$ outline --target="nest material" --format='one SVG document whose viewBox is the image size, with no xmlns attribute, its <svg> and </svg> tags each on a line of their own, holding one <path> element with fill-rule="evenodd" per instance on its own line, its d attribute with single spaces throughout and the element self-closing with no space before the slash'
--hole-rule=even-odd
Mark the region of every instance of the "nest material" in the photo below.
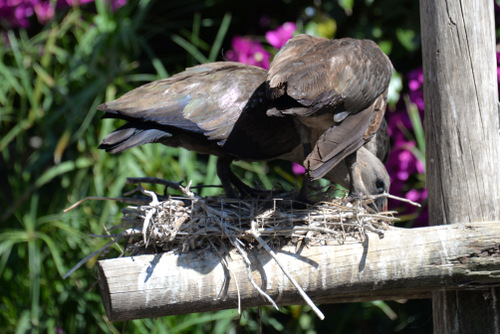
<svg viewBox="0 0 500 334">
<path fill-rule="evenodd" d="M 124 216 L 121 224 L 107 230 L 124 229 L 117 234 L 109 235 L 112 239 L 107 245 L 83 259 L 64 277 L 66 277 L 96 254 L 103 252 L 123 238 L 128 238 L 127 249 L 131 255 L 172 251 L 179 252 L 212 248 L 216 250 L 221 257 L 221 262 L 226 263 L 218 249 L 230 250 L 235 247 L 247 264 L 248 278 L 256 290 L 273 305 L 278 308 L 274 302 L 253 280 L 250 268 L 252 264 L 246 252 L 255 247 L 263 247 L 275 260 L 305 300 L 320 318 L 324 317 L 302 289 L 280 264 L 273 250 L 288 244 L 303 246 L 353 242 L 361 243 L 365 240 L 367 232 L 376 232 L 381 239 L 390 223 L 398 219 L 393 216 L 393 212 L 376 213 L 373 209 L 374 197 L 359 198 L 346 203 L 345 199 L 334 199 L 298 208 L 289 193 L 281 198 L 274 198 L 247 200 L 237 200 L 218 197 L 203 198 L 190 191 L 189 186 L 183 187 L 178 183 L 150 178 L 127 179 L 127 183 L 139 184 L 135 191 L 139 190 L 148 197 L 138 198 L 125 197 L 112 199 L 123 203 L 132 203 L 136 205 L 122 209 Z M 142 188 L 141 183 L 158 183 L 181 191 L 185 195 L 179 197 L 173 196 L 163 197 Z M 111 198 L 87 198 L 73 205 L 67 211 L 79 205 L 87 199 L 109 199 Z M 387 194 L 381 196 L 394 197 Z"/>
<path fill-rule="evenodd" d="M 201 198 L 197 196 L 171 197 L 164 201 L 159 201 L 155 193 L 143 191 L 153 198 L 149 204 L 129 207 L 123 211 L 124 215 L 123 222 L 130 226 L 125 233 L 134 237 L 128 247 L 132 254 L 172 251 L 185 251 L 208 248 L 215 243 L 227 243 L 230 249 L 233 240 L 250 247 L 255 241 L 252 235 L 257 234 L 274 246 L 289 244 L 323 245 L 332 243 L 363 242 L 366 231 L 373 231 L 383 238 L 383 231 L 388 227 L 387 223 L 396 220 L 391 213 L 374 213 L 370 206 L 372 199 L 359 199 L 345 204 L 343 199 L 335 199 L 329 202 L 323 202 L 300 209 L 292 200 L 272 198 L 273 199 L 237 200 L 218 197 Z"/>
</svg>

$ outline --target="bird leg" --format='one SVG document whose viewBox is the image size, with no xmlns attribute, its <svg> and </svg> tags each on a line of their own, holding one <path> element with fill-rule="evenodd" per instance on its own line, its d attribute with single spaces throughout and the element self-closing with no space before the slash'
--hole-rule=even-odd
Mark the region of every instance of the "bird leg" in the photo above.
<svg viewBox="0 0 500 334">
<path fill-rule="evenodd" d="M 308 203 L 309 203 L 308 196 L 309 187 L 311 183 L 311 181 L 306 170 L 306 172 L 303 177 L 303 182 L 298 195 L 297 200 L 301 202 Z M 308 156 L 312 150 L 311 143 L 307 142 L 303 143 L 304 157 Z"/>
<path fill-rule="evenodd" d="M 230 165 L 233 159 L 229 157 L 219 157 L 217 161 L 217 174 L 222 184 L 224 190 L 226 194 L 229 198 L 237 198 L 233 186 L 237 189 L 240 194 L 240 197 L 250 198 L 254 198 L 259 197 L 263 194 L 272 194 L 272 191 L 258 190 L 251 187 L 247 185 L 238 178 L 232 171 Z"/>
<path fill-rule="evenodd" d="M 227 197 L 232 198 L 236 198 L 234 190 L 232 186 L 232 179 L 237 178 L 233 173 L 230 167 L 230 165 L 233 159 L 226 157 L 219 157 L 217 160 L 217 174 L 220 180 Z"/>
<path fill-rule="evenodd" d="M 345 161 L 349 175 L 349 190 L 348 197 L 352 199 L 353 198 L 358 198 L 361 196 L 360 195 L 357 190 L 354 186 L 354 175 L 353 171 L 357 160 L 357 151 L 356 151 L 346 156 Z"/>
<path fill-rule="evenodd" d="M 304 156 L 304 161 L 312 151 L 311 136 L 311 130 L 298 119 L 299 118 L 294 117 L 294 123 L 300 138 L 303 146 Z M 309 187 L 311 183 L 311 181 L 306 167 L 306 173 L 304 174 L 303 181 L 302 185 L 297 198 L 298 201 L 306 203 L 309 203 L 308 196 Z"/>
</svg>

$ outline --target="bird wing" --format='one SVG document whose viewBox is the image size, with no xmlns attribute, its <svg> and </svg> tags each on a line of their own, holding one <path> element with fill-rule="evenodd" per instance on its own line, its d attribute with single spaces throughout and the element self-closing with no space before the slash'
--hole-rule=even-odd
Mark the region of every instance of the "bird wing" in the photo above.
<svg viewBox="0 0 500 334">
<path fill-rule="evenodd" d="M 362 111 L 355 114 L 351 115 L 341 122 L 329 128 L 320 136 L 313 149 L 304 162 L 309 174 L 312 179 L 317 179 L 323 176 L 333 167 L 350 154 L 354 152 L 364 145 L 371 141 L 373 137 L 377 132 L 380 126 L 383 121 L 387 102 L 386 101 L 387 89 L 372 105 Z"/>
<path fill-rule="evenodd" d="M 204 134 L 209 140 L 220 141 L 227 137 L 251 94 L 265 79 L 266 71 L 260 68 L 232 62 L 217 62 L 195 66 L 166 79 L 155 81 L 137 88 L 125 94 L 117 100 L 100 105 L 98 109 L 105 112 L 104 118 L 120 118 L 136 124 L 143 123 L 166 131 L 173 130 L 179 130 L 194 133 Z"/>
<path fill-rule="evenodd" d="M 349 155 L 357 150 L 367 142 L 364 139 L 364 135 L 370 125 L 373 108 L 370 107 L 362 111 L 347 118 L 341 123 L 328 128 L 319 138 L 309 155 L 305 159 L 304 164 L 310 177 L 314 180 L 322 177 L 332 168 Z"/>
<path fill-rule="evenodd" d="M 270 67 L 267 77 L 269 98 L 275 100 L 284 96 L 288 96 L 306 108 L 282 109 L 281 114 L 292 114 L 304 116 L 310 116 L 321 110 L 329 109 L 340 112 L 347 111 L 351 114 L 365 109 L 372 104 L 379 95 L 383 93 L 389 83 L 392 72 L 392 64 L 388 58 L 373 41 L 352 39 L 348 38 L 332 40 L 305 35 L 298 35 L 288 42 L 275 57 Z"/>
<path fill-rule="evenodd" d="M 363 146 L 385 164 L 386 163 L 391 149 L 391 145 L 388 130 L 388 126 L 386 120 L 382 118 L 379 126 L 371 140 Z"/>
</svg>

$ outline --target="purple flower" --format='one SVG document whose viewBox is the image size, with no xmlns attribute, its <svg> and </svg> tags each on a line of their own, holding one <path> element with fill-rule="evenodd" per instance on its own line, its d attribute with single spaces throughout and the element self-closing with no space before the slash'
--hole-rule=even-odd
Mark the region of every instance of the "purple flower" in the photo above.
<svg viewBox="0 0 500 334">
<path fill-rule="evenodd" d="M 410 71 L 407 76 L 408 76 L 408 86 L 411 92 L 412 91 L 416 91 L 422 88 L 424 81 L 423 73 L 422 68 L 417 68 L 417 69 Z"/>
<path fill-rule="evenodd" d="M 406 198 L 412 201 L 416 202 L 420 202 L 427 198 L 427 190 L 425 189 L 410 189 L 406 194 Z"/>
<path fill-rule="evenodd" d="M 14 12 L 14 17 L 11 22 L 15 25 L 20 26 L 25 28 L 29 26 L 29 22 L 27 18 L 33 15 L 34 11 L 32 6 L 29 4 L 21 4 L 18 6 L 13 8 Z"/>
<path fill-rule="evenodd" d="M 415 141 L 409 141 L 395 147 L 391 150 L 386 167 L 391 177 L 391 181 L 396 187 L 399 181 L 403 183 L 409 180 L 411 175 L 423 172 L 424 168 L 423 164 L 417 159 L 411 151 L 415 145 Z M 396 195 L 400 196 L 404 195 L 401 191 L 401 189 L 394 189 Z"/>
<path fill-rule="evenodd" d="M 251 65 L 259 66 L 268 69 L 270 64 L 270 60 L 271 56 L 269 52 L 266 51 L 260 42 L 253 40 L 249 37 L 245 37 L 235 36 L 232 40 L 232 50 L 229 50 L 226 54 L 227 60 L 235 61 Z"/>
<path fill-rule="evenodd" d="M 94 2 L 94 0 L 58 0 L 55 6 L 53 1 L 47 0 L 0 0 L 0 20 L 7 23 L 8 27 L 13 28 L 21 27 L 26 28 L 30 25 L 29 20 L 35 13 L 40 24 L 45 24 L 53 18 L 56 9 L 71 6 L 82 5 Z M 106 1 L 110 6 L 113 11 L 125 5 L 127 0 L 108 0 Z"/>
<path fill-rule="evenodd" d="M 286 44 L 286 43 L 293 35 L 296 30 L 296 24 L 292 22 L 286 22 L 275 30 L 269 31 L 265 34 L 267 40 L 274 48 L 279 49 Z"/>
<path fill-rule="evenodd" d="M 305 168 L 299 164 L 298 164 L 294 162 L 292 164 L 292 173 L 295 175 L 301 175 L 305 173 Z"/>
<path fill-rule="evenodd" d="M 411 71 L 407 74 L 408 79 L 409 95 L 410 101 L 416 105 L 421 113 L 422 113 L 424 109 L 423 88 L 424 79 L 423 74 L 422 68 L 418 68 Z"/>
<path fill-rule="evenodd" d="M 50 2 L 40 2 L 36 4 L 35 3 L 34 9 L 37 16 L 38 20 L 41 24 L 45 24 L 46 23 L 52 19 L 55 13 L 55 10 L 53 6 Z"/>
<path fill-rule="evenodd" d="M 58 3 L 58 5 L 65 6 L 63 5 L 70 6 L 83 5 L 92 2 L 94 2 L 94 0 L 59 0 Z"/>
<path fill-rule="evenodd" d="M 126 5 L 127 1 L 128 0 L 110 0 L 111 4 L 111 7 L 112 11 L 115 11 L 120 8 Z"/>
<path fill-rule="evenodd" d="M 406 104 L 401 100 L 398 105 L 396 112 L 388 113 L 388 130 L 393 143 L 393 147 L 386 165 L 389 174 L 391 178 L 391 186 L 390 193 L 420 203 L 427 198 L 427 192 L 425 188 L 420 188 L 416 187 L 418 178 L 415 176 L 425 173 L 425 167 L 421 161 L 417 159 L 413 152 L 416 145 L 415 141 L 408 139 L 408 134 L 412 132 L 413 128 L 410 118 L 406 109 Z M 424 112 L 423 89 L 424 78 L 421 67 L 411 71 L 407 74 L 408 86 L 408 96 L 411 102 L 417 106 L 422 117 Z M 390 200 L 388 205 L 392 208 L 401 208 L 400 212 L 404 215 L 408 215 L 414 219 L 414 224 L 426 225 L 427 217 L 427 209 L 419 209 L 409 204 L 402 204 L 398 201 Z"/>
</svg>

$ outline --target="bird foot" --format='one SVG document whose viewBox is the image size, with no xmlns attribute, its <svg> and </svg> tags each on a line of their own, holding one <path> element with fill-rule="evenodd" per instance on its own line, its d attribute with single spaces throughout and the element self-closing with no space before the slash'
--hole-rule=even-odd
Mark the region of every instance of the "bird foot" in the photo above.
<svg viewBox="0 0 500 334">
<path fill-rule="evenodd" d="M 342 203 L 344 205 L 345 205 L 354 201 L 360 201 L 362 198 L 362 196 L 357 193 L 351 192 L 345 197 Z"/>
</svg>

